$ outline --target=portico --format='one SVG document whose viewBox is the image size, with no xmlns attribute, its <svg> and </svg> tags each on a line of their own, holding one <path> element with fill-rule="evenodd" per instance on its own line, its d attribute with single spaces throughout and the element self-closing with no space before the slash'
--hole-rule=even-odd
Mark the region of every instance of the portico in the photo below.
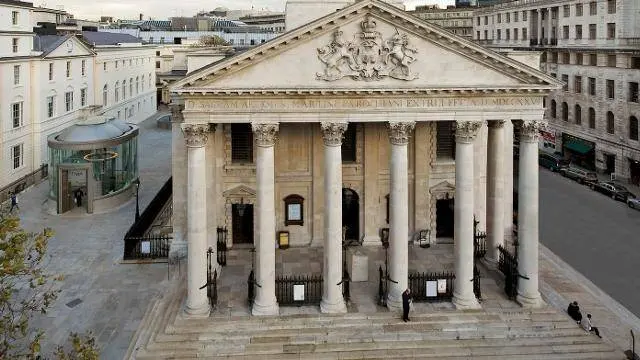
<svg viewBox="0 0 640 360">
<path fill-rule="evenodd" d="M 343 189 L 350 189 L 360 198 L 360 239 L 364 245 L 379 246 L 379 229 L 389 227 L 389 276 L 393 279 L 386 303 L 391 310 L 401 307 L 401 293 L 407 288 L 409 244 L 421 230 L 429 230 L 429 242 L 437 242 L 431 190 L 445 182 L 454 188 L 454 244 L 455 266 L 454 305 L 461 309 L 479 307 L 472 285 L 474 256 L 473 231 L 474 215 L 482 215 L 476 200 L 478 191 L 486 199 L 486 216 L 481 219 L 489 234 L 487 261 L 497 261 L 497 246 L 504 242 L 506 222 L 505 200 L 513 166 L 519 166 L 519 269 L 524 278 L 519 284 L 518 298 L 523 306 L 537 306 L 540 302 L 537 279 L 538 264 L 537 181 L 537 134 L 544 112 L 542 97 L 558 86 L 555 80 L 517 61 L 492 52 L 410 16 L 394 6 L 373 0 L 365 0 L 354 4 L 286 34 L 266 44 L 197 71 L 171 87 L 175 100 L 174 125 L 181 125 L 182 134 L 175 133 L 174 140 L 184 137 L 184 146 L 174 143 L 174 193 L 186 194 L 186 198 L 174 198 L 174 230 L 176 239 L 186 239 L 189 265 L 186 313 L 193 316 L 207 314 L 205 288 L 205 250 L 211 245 L 215 250 L 215 226 L 227 225 L 228 201 L 223 198 L 227 192 L 241 187 L 254 194 L 255 200 L 254 243 L 256 250 L 256 295 L 252 310 L 253 315 L 275 315 L 279 310 L 275 292 L 277 231 L 289 230 L 292 246 L 323 246 L 323 294 L 320 309 L 328 314 L 347 311 L 338 285 L 342 279 Z M 520 161 L 512 166 L 504 165 L 513 159 L 505 150 L 513 136 L 511 123 L 521 128 Z M 476 165 L 474 145 L 480 148 L 486 167 Z M 453 137 L 455 150 L 448 156 L 446 142 Z M 287 199 L 301 199 L 300 206 L 291 208 Z M 454 124 L 447 133 L 437 123 Z"/>
</svg>

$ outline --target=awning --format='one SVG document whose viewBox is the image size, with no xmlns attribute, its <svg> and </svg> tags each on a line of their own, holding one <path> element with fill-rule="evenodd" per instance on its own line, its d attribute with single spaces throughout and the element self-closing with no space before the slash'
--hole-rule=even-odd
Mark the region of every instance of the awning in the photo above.
<svg viewBox="0 0 640 360">
<path fill-rule="evenodd" d="M 568 149 L 575 152 L 582 154 L 585 154 L 592 150 L 593 150 L 593 146 L 584 142 L 574 140 L 571 140 L 564 142 L 563 146 Z"/>
</svg>

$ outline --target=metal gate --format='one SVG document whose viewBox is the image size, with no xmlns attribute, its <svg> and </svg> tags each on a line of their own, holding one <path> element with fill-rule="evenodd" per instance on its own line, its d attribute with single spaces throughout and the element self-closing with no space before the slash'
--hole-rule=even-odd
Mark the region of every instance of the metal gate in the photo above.
<svg viewBox="0 0 640 360">
<path fill-rule="evenodd" d="M 515 300 L 517 293 L 518 282 L 519 278 L 518 267 L 518 262 L 516 256 L 512 254 L 500 245 L 498 249 L 500 253 L 499 257 L 498 268 L 505 276 L 505 281 L 504 290 L 506 294 L 511 300 Z"/>
</svg>

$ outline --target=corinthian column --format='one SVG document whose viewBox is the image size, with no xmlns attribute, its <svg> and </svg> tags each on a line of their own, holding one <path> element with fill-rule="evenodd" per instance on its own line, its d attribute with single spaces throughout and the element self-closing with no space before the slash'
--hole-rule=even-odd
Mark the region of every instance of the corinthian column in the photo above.
<svg viewBox="0 0 640 360">
<path fill-rule="evenodd" d="M 539 187 L 538 178 L 538 142 L 540 125 L 540 121 L 524 121 L 521 123 L 518 186 L 518 272 L 522 276 L 518 281 L 518 291 L 517 300 L 523 307 L 538 307 L 543 303 L 538 288 L 538 198 Z"/>
<path fill-rule="evenodd" d="M 390 288 L 388 293 L 387 306 L 391 309 L 402 309 L 402 292 L 407 288 L 408 276 L 408 238 L 409 234 L 408 223 L 408 158 L 407 147 L 411 133 L 415 126 L 415 122 L 389 122 L 388 129 L 391 148 L 390 173 L 391 177 L 389 234 L 390 238 L 389 250 L 390 262 L 390 270 L 389 275 L 392 281 L 389 282 Z"/>
<path fill-rule="evenodd" d="M 459 121 L 456 124 L 455 181 L 454 232 L 455 276 L 453 299 L 453 304 L 459 309 L 480 308 L 473 291 L 474 242 L 473 224 L 474 200 L 474 150 L 473 143 L 482 122 Z"/>
<path fill-rule="evenodd" d="M 187 180 L 188 184 L 187 195 L 187 228 L 188 250 L 188 290 L 185 311 L 188 316 L 198 317 L 200 316 L 207 317 L 210 310 L 206 293 L 206 288 L 200 288 L 208 282 L 206 276 L 207 266 L 206 262 L 207 240 L 206 186 L 205 163 L 205 145 L 207 141 L 209 128 L 208 124 L 182 124 L 182 129 L 188 151 L 188 169 Z"/>
<path fill-rule="evenodd" d="M 494 264 L 498 261 L 499 255 L 498 246 L 504 244 L 504 173 L 504 120 L 488 121 L 487 178 L 487 195 L 486 199 L 487 207 L 487 252 L 485 258 L 489 263 Z"/>
<path fill-rule="evenodd" d="M 325 211 L 324 230 L 324 267 L 323 296 L 320 306 L 322 313 L 346 313 L 346 308 L 339 283 L 342 279 L 342 229 L 342 171 L 341 146 L 344 133 L 347 129 L 347 123 L 321 122 L 321 128 L 324 144 L 324 185 L 325 189 L 324 202 Z"/>
<path fill-rule="evenodd" d="M 279 127 L 278 123 L 253 123 L 252 128 L 257 148 L 257 162 L 256 166 L 257 186 L 257 214 L 258 218 L 256 253 L 256 280 L 258 284 L 252 310 L 252 315 L 278 315 L 279 309 L 275 293 L 275 243 L 276 239 L 275 228 L 275 190 L 274 159 L 274 147 Z"/>
</svg>

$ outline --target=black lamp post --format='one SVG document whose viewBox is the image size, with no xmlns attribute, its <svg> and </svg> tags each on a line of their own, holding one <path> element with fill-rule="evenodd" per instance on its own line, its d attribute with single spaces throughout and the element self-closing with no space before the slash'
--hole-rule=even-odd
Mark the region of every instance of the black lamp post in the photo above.
<svg viewBox="0 0 640 360">
<path fill-rule="evenodd" d="M 140 217 L 139 210 L 139 192 L 140 182 L 139 178 L 135 180 L 136 194 L 136 205 L 135 222 L 138 222 Z"/>
</svg>

